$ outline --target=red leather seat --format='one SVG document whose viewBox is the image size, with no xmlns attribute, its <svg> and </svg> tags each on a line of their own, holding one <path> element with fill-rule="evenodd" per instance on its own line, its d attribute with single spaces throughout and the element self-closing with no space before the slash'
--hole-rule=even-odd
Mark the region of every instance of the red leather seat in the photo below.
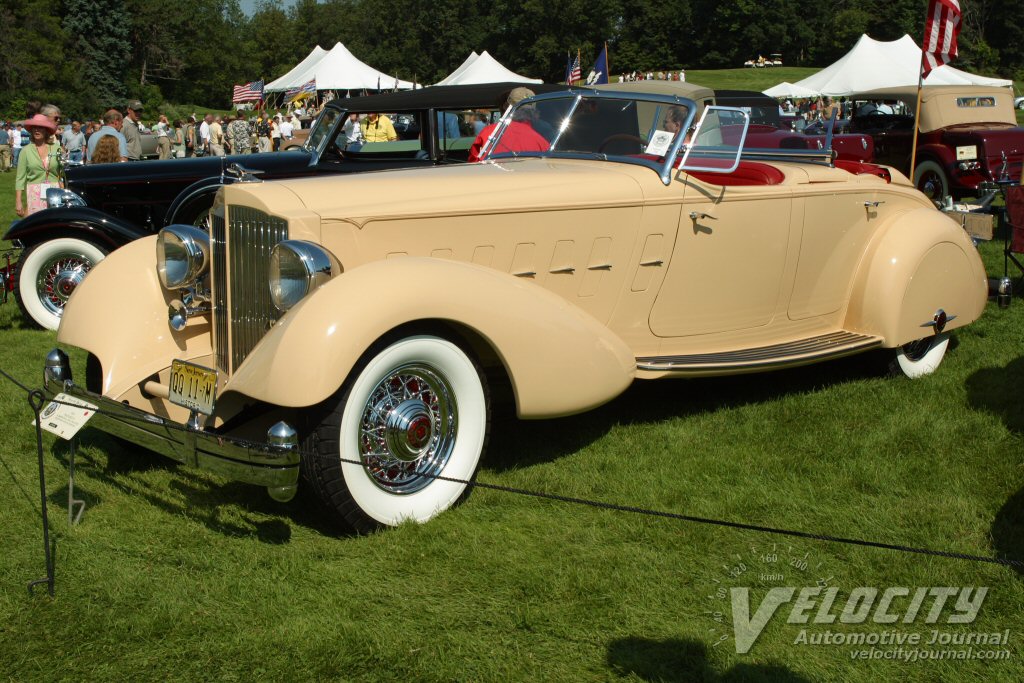
<svg viewBox="0 0 1024 683">
<path fill-rule="evenodd" d="M 701 171 L 688 171 L 689 175 L 706 183 L 723 186 L 751 186 L 774 185 L 780 184 L 786 178 L 781 171 L 773 166 L 764 163 L 748 161 L 741 161 L 738 167 L 730 173 L 720 173 Z M 716 165 L 716 160 L 701 160 L 701 165 Z M 721 162 L 724 167 L 726 162 Z"/>
</svg>

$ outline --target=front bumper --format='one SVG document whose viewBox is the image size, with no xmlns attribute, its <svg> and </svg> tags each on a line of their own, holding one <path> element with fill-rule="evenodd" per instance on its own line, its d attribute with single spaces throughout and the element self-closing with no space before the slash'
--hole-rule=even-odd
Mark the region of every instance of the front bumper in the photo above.
<svg viewBox="0 0 1024 683">
<path fill-rule="evenodd" d="M 90 426 L 168 457 L 180 463 L 204 469 L 233 480 L 267 487 L 272 498 L 282 502 L 292 499 L 297 489 L 300 456 L 296 432 L 281 421 L 269 429 L 267 443 L 259 443 L 204 431 L 135 408 L 92 392 L 73 383 L 67 355 L 55 348 L 47 357 L 44 373 L 44 391 L 51 400 L 60 392 L 81 399 L 98 407 L 90 422 Z"/>
</svg>

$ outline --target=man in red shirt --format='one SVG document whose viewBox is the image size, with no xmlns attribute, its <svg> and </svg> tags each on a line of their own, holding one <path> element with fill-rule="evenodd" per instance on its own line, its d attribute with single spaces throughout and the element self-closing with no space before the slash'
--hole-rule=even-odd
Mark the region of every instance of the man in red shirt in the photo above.
<svg viewBox="0 0 1024 683">
<path fill-rule="evenodd" d="M 506 128 L 495 148 L 491 150 L 492 154 L 512 152 L 547 151 L 550 147 L 549 141 L 535 131 L 530 122 L 532 112 L 530 108 L 520 108 L 514 115 L 512 120 Z M 481 153 L 498 124 L 491 124 L 482 129 L 470 147 L 469 156 L 469 162 L 481 161 Z M 536 94 L 528 88 L 518 87 L 510 91 L 505 104 L 506 108 Z"/>
</svg>

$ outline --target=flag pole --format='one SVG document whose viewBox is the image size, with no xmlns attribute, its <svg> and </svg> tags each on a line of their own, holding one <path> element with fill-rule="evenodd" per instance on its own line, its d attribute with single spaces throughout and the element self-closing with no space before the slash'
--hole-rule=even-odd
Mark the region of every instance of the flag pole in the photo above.
<svg viewBox="0 0 1024 683">
<path fill-rule="evenodd" d="M 915 108 L 911 163 L 909 171 L 910 175 L 910 180 L 914 182 L 918 136 L 920 125 L 920 114 L 922 99 L 923 84 L 926 46 L 922 43 L 921 54 L 921 59 L 919 67 L 919 78 Z"/>
</svg>

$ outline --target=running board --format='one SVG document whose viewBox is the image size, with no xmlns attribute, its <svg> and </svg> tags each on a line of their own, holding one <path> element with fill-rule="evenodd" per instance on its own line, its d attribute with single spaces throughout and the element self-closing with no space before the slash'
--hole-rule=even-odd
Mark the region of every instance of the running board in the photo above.
<svg viewBox="0 0 1024 683">
<path fill-rule="evenodd" d="M 858 353 L 882 345 L 882 338 L 841 331 L 774 345 L 714 353 L 686 355 L 637 357 L 638 370 L 655 371 L 676 371 L 703 374 L 721 372 L 738 372 L 773 369 L 819 361 Z"/>
</svg>

